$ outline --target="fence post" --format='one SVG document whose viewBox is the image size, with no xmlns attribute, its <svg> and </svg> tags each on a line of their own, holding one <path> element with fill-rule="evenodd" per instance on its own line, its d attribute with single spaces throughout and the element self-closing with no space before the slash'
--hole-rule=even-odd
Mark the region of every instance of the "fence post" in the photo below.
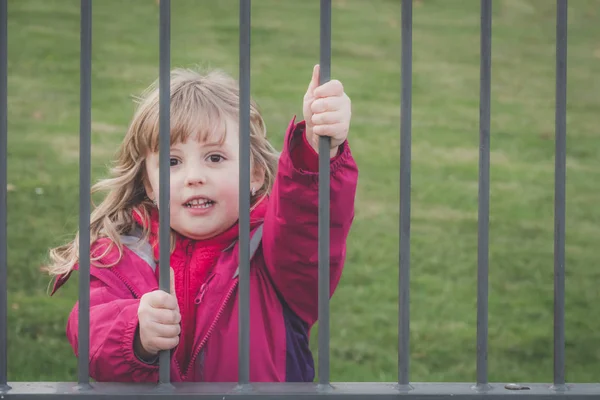
<svg viewBox="0 0 600 400">
<path fill-rule="evenodd" d="M 251 0 L 239 0 L 239 89 L 240 93 L 239 114 L 239 133 L 240 137 L 239 146 L 240 157 L 239 168 L 239 269 L 239 331 L 238 382 L 241 390 L 250 382 L 249 372 L 250 366 L 250 251 L 250 175 L 250 67 L 251 21 Z"/>
<path fill-rule="evenodd" d="M 0 0 L 0 394 L 9 390 L 7 375 L 8 365 L 8 339 L 7 335 L 8 331 L 8 302 L 7 293 L 8 289 L 7 280 L 8 276 L 7 239 L 7 187 L 8 183 L 7 172 L 7 0 Z"/>
<path fill-rule="evenodd" d="M 481 0 L 480 43 L 480 119 L 479 134 L 480 138 L 479 149 L 478 236 L 478 254 L 477 307 L 477 382 L 475 387 L 476 391 L 487 391 L 492 388 L 488 383 L 488 289 L 489 271 L 489 219 L 490 197 L 490 151 L 491 63 L 492 8 L 492 0 Z"/>
<path fill-rule="evenodd" d="M 159 249 L 160 253 L 159 268 L 159 289 L 169 293 L 170 289 L 170 4 L 170 0 L 160 0 L 159 62 L 159 209 Z M 159 385 L 165 388 L 171 387 L 170 381 L 170 361 L 171 351 L 165 350 L 159 353 Z"/>
<path fill-rule="evenodd" d="M 554 360 L 553 389 L 557 391 L 563 391 L 567 389 L 565 385 L 565 250 L 566 166 L 566 107 L 567 65 L 567 29 L 568 21 L 567 17 L 568 5 L 567 0 L 557 0 L 556 13 L 556 81 L 555 140 L 555 211 L 554 252 Z"/>
<path fill-rule="evenodd" d="M 90 317 L 90 210 L 91 196 L 90 192 L 91 172 L 91 87 L 92 5 L 91 0 L 81 0 L 80 65 L 80 147 L 79 170 L 79 274 L 78 345 L 79 349 L 78 368 L 78 390 L 87 390 L 91 388 L 89 377 L 89 351 L 90 335 L 89 331 Z"/>
<path fill-rule="evenodd" d="M 319 389 L 324 390 L 330 389 L 330 144 L 331 138 L 322 135 L 319 139 L 318 215 L 318 314 L 319 326 L 318 343 Z M 319 86 L 330 81 L 331 69 L 331 0 L 320 0 L 320 53 Z"/>
<path fill-rule="evenodd" d="M 399 254 L 399 278 L 398 359 L 398 386 L 400 390 L 411 390 L 409 371 L 410 350 L 409 346 L 410 336 L 410 247 L 411 213 L 411 157 L 412 113 L 412 0 L 402 0 L 401 29 L 401 81 L 400 140 L 400 198 L 399 227 L 400 231 Z"/>
</svg>

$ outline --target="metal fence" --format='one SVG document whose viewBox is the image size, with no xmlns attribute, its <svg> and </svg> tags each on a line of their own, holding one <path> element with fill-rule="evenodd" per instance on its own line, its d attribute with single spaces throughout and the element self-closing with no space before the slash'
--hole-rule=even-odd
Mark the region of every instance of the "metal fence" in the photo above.
<svg viewBox="0 0 600 400">
<path fill-rule="evenodd" d="M 477 373 L 475 383 L 411 383 L 410 378 L 409 330 L 410 268 L 412 41 L 412 0 L 402 0 L 401 39 L 401 120 L 399 306 L 399 322 L 398 381 L 390 383 L 330 383 L 329 318 L 329 178 L 328 139 L 321 138 L 319 146 L 319 299 L 318 383 L 250 383 L 249 378 L 249 196 L 240 196 L 240 290 L 239 383 L 170 383 L 169 351 L 161 352 L 159 382 L 154 384 L 91 383 L 89 377 L 89 260 L 91 117 L 91 50 L 92 0 L 81 0 L 80 165 L 80 210 L 79 339 L 78 382 L 8 382 L 7 333 L 7 0 L 0 0 L 0 331 L 0 399 L 24 399 L 95 398 L 130 399 L 150 396 L 165 399 L 173 395 L 210 399 L 243 398 L 363 398 L 390 399 L 402 396 L 410 399 L 503 398 L 522 396 L 539 399 L 583 397 L 600 397 L 600 384 L 565 384 L 565 341 L 564 326 L 565 304 L 565 207 L 567 32 L 567 0 L 556 0 L 556 108 L 555 112 L 556 144 L 555 152 L 554 375 L 553 383 L 543 384 L 509 384 L 488 382 L 488 232 L 489 228 L 491 52 L 492 0 L 481 0 L 480 112 L 477 323 Z M 170 0 L 160 0 L 160 69 L 159 78 L 160 100 L 160 204 L 169 204 L 169 170 Z M 240 193 L 249 193 L 250 33 L 250 0 L 240 0 L 239 16 L 240 152 Z M 331 32 L 331 0 L 320 0 L 320 83 L 330 80 Z M 160 288 L 169 292 L 169 213 L 160 213 Z"/>
</svg>

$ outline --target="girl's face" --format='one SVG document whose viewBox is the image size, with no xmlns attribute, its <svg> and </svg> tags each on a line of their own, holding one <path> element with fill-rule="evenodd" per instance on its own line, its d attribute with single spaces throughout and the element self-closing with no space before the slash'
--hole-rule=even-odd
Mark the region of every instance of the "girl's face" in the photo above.
<svg viewBox="0 0 600 400">
<path fill-rule="evenodd" d="M 227 131 L 223 143 L 206 141 L 200 142 L 192 136 L 185 142 L 174 144 L 170 150 L 170 226 L 178 233 L 194 240 L 201 240 L 213 237 L 227 230 L 238 220 L 239 212 L 239 138 L 238 125 L 231 120 L 226 123 Z M 159 152 L 148 154 L 145 165 L 147 177 L 146 192 L 149 198 L 155 200 L 159 207 Z M 264 182 L 264 174 L 254 174 L 249 186 L 258 190 Z"/>
</svg>

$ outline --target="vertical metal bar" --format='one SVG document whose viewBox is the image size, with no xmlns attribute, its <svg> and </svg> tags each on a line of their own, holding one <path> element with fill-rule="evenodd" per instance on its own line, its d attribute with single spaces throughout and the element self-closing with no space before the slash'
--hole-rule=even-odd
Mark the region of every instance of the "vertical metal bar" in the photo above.
<svg viewBox="0 0 600 400">
<path fill-rule="evenodd" d="M 318 233 L 318 318 L 319 322 L 318 349 L 319 384 L 323 387 L 329 387 L 330 381 L 330 247 L 330 137 L 319 137 L 319 158 Z M 331 0 L 320 0 L 320 61 L 319 86 L 330 81 L 331 69 Z"/>
<path fill-rule="evenodd" d="M 159 59 L 160 63 L 159 68 L 159 210 L 159 249 L 160 253 L 159 268 L 159 288 L 170 293 L 170 195 L 169 191 L 170 185 L 170 56 L 170 0 L 160 0 L 160 6 Z M 170 384 L 170 351 L 160 351 L 159 356 L 159 384 Z"/>
<path fill-rule="evenodd" d="M 8 358 L 8 339 L 7 335 L 8 329 L 8 300 L 7 293 L 8 289 L 7 282 L 8 277 L 7 240 L 7 149 L 7 43 L 7 0 L 0 0 L 0 394 L 4 391 L 8 390 L 7 380 Z"/>
<path fill-rule="evenodd" d="M 478 238 L 478 263 L 477 302 L 477 381 L 476 390 L 489 390 L 487 366 L 488 346 L 488 286 L 489 264 L 489 231 L 490 177 L 490 125 L 491 91 L 491 44 L 492 0 L 481 0 L 480 45 L 480 123 L 479 132 L 480 138 L 479 151 Z"/>
<path fill-rule="evenodd" d="M 553 380 L 555 389 L 559 390 L 564 389 L 565 381 L 565 249 L 566 167 L 566 118 L 567 74 L 567 14 L 568 4 L 567 0 L 557 0 L 556 41 L 556 100 L 555 123 L 556 136 L 555 147 L 555 221 L 554 244 L 554 368 Z"/>
<path fill-rule="evenodd" d="M 399 327 L 398 382 L 400 388 L 409 389 L 409 351 L 410 323 L 410 254 L 411 190 L 411 162 L 412 96 L 412 0 L 402 0 L 401 33 L 402 37 L 401 46 L 401 133 L 400 198 L 400 209 L 399 278 Z"/>
<path fill-rule="evenodd" d="M 239 262 L 240 266 L 239 285 L 239 349 L 238 380 L 240 385 L 249 384 L 250 353 L 250 334 L 249 330 L 250 294 L 250 250 L 249 246 L 250 214 L 250 71 L 251 0 L 240 0 L 239 7 L 239 86 L 240 93 L 239 116 L 239 133 L 240 137 L 239 146 L 240 157 L 239 170 L 239 241 Z"/>
<path fill-rule="evenodd" d="M 79 302 L 78 349 L 79 353 L 78 362 L 78 383 L 81 389 L 89 387 L 89 363 L 90 279 L 90 210 L 91 196 L 90 192 L 91 176 L 91 89 L 92 17 L 92 0 L 81 0 L 80 67 L 80 129 L 79 192 Z"/>
</svg>

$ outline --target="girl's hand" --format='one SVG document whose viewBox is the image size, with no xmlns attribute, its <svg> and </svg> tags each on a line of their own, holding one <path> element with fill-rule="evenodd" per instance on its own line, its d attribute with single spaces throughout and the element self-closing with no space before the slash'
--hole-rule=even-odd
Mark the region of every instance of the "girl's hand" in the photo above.
<svg viewBox="0 0 600 400">
<path fill-rule="evenodd" d="M 145 360 L 150 359 L 157 355 L 160 350 L 170 350 L 177 346 L 179 342 L 181 316 L 175 292 L 173 273 L 171 268 L 171 284 L 170 293 L 160 290 L 147 293 L 142 296 L 138 310 L 139 326 L 139 334 L 136 338 L 134 344 L 135 352 Z"/>
<path fill-rule="evenodd" d="M 306 136 L 308 141 L 317 153 L 319 146 L 319 136 L 327 136 L 331 138 L 331 145 L 330 158 L 336 157 L 338 151 L 338 147 L 347 139 L 348 135 L 351 116 L 351 101 L 344 91 L 343 85 L 337 80 L 331 80 L 323 85 L 319 86 L 319 73 L 320 69 L 319 65 L 315 65 L 311 81 L 304 97 L 303 109 L 304 119 L 306 123 Z"/>
</svg>

